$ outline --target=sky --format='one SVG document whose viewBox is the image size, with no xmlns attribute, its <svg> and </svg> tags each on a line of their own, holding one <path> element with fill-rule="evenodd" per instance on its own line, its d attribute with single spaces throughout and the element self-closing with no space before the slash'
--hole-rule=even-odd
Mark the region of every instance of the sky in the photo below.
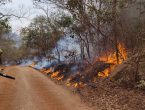
<svg viewBox="0 0 145 110">
<path fill-rule="evenodd" d="M 35 16 L 32 15 L 31 17 L 30 13 L 32 12 L 33 8 L 33 4 L 32 0 L 12 0 L 12 2 L 7 4 L 2 8 L 5 13 L 14 14 L 18 16 L 22 16 L 22 14 L 26 13 L 25 15 L 28 17 L 24 19 L 19 19 L 14 17 L 10 19 L 10 24 L 12 27 L 12 31 L 18 33 L 20 31 L 21 27 L 23 27 L 28 26 L 28 25 L 33 17 Z"/>
<path fill-rule="evenodd" d="M 12 0 L 12 2 L 5 5 L 6 6 L 1 7 L 1 11 L 2 10 L 6 13 L 13 14 L 19 16 L 23 16 L 24 14 L 25 18 L 17 19 L 19 18 L 14 17 L 10 19 L 10 24 L 12 27 L 12 31 L 18 33 L 19 33 L 21 28 L 24 27 L 28 26 L 32 20 L 32 19 L 38 15 L 44 14 L 41 10 L 35 9 L 34 10 L 33 1 L 31 0 Z M 50 11 L 53 11 L 53 7 L 55 6 L 51 6 L 49 7 Z"/>
</svg>

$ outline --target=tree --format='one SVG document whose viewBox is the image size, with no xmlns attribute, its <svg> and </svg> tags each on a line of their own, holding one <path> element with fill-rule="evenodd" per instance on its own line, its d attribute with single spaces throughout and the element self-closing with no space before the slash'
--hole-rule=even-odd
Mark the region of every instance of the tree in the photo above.
<svg viewBox="0 0 145 110">
<path fill-rule="evenodd" d="M 11 1 L 12 0 L 1 0 L 0 3 L 0 7 Z M 8 17 L 4 14 L 2 13 L 4 12 L 0 12 L 0 19 L 2 19 L 6 17 Z"/>
<path fill-rule="evenodd" d="M 0 22 L 0 35 L 2 35 L 11 31 L 11 26 L 10 28 L 9 22 L 7 18 L 3 19 L 1 19 Z"/>
<path fill-rule="evenodd" d="M 35 18 L 34 18 L 33 22 L 28 26 L 30 27 L 23 28 L 21 32 L 21 34 L 23 38 L 24 43 L 27 47 L 33 49 L 31 50 L 37 54 L 37 56 L 42 56 L 40 55 L 47 56 L 47 53 L 51 51 L 51 49 L 53 49 L 56 45 L 57 41 L 59 40 L 62 35 L 62 32 L 57 29 L 53 24 L 52 22 L 49 26 L 47 20 L 44 16 L 39 16 Z"/>
<path fill-rule="evenodd" d="M 70 13 L 73 19 L 73 23 L 67 28 L 70 32 L 72 34 L 78 38 L 80 44 L 82 60 L 86 58 L 90 61 L 96 59 L 96 56 L 104 55 L 108 56 L 110 51 L 112 51 L 116 53 L 116 61 L 119 62 L 120 52 L 118 46 L 121 42 L 122 43 L 124 44 L 126 49 L 131 52 L 136 52 L 144 49 L 145 45 L 144 29 L 145 25 L 144 24 L 145 18 L 144 13 L 145 15 L 144 6 L 144 0 L 127 0 L 129 1 L 121 0 L 34 0 L 35 3 L 42 3 L 47 5 L 50 4 L 55 4 L 58 8 L 68 12 Z M 129 14 L 132 13 L 134 14 Z"/>
<path fill-rule="evenodd" d="M 2 63 L 2 55 L 3 51 L 4 50 L 0 49 L 0 66 Z"/>
</svg>

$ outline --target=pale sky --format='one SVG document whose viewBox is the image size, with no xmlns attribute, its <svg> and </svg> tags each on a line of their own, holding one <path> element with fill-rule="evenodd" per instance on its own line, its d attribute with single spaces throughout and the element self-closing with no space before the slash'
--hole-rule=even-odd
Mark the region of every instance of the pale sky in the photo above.
<svg viewBox="0 0 145 110">
<path fill-rule="evenodd" d="M 12 3 L 9 3 L 4 6 L 3 7 L 4 12 L 7 13 L 14 14 L 19 16 L 23 16 L 21 14 L 21 12 L 27 13 L 25 12 L 28 12 L 27 17 L 29 13 L 29 11 L 33 9 L 33 4 L 32 0 L 12 0 Z M 23 27 L 27 26 L 30 22 L 32 18 L 33 17 L 29 17 L 29 19 L 20 19 L 20 20 L 17 18 L 12 18 L 10 21 L 10 25 L 12 26 L 12 30 L 15 32 L 18 32 L 19 31 L 21 27 Z M 23 10 L 22 8 L 23 6 Z"/>
<path fill-rule="evenodd" d="M 4 10 L 4 12 L 14 14 L 20 16 L 22 16 L 24 13 L 26 18 L 24 19 L 12 18 L 10 21 L 10 25 L 12 26 L 12 30 L 15 32 L 19 33 L 20 29 L 23 27 L 28 26 L 31 21 L 34 17 L 38 15 L 43 14 L 43 12 L 39 10 L 35 9 L 34 10 L 33 1 L 31 0 L 12 0 L 12 2 L 5 5 L 6 6 L 1 7 L 1 10 Z M 53 12 L 53 7 L 51 6 L 49 7 L 51 12 L 52 10 Z"/>
</svg>

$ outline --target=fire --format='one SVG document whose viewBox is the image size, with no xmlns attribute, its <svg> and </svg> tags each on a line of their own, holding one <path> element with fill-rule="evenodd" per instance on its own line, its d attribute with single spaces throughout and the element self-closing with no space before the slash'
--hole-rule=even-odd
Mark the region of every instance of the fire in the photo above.
<svg viewBox="0 0 145 110">
<path fill-rule="evenodd" d="M 64 77 L 64 75 L 60 75 L 60 72 L 59 71 L 53 72 L 51 68 L 47 69 L 41 69 L 40 72 L 41 72 L 48 75 L 49 73 L 50 75 L 50 77 L 59 81 L 63 79 Z"/>
<path fill-rule="evenodd" d="M 45 74 L 48 74 L 52 72 L 51 69 L 50 69 L 43 71 Z"/>
<path fill-rule="evenodd" d="M 57 77 L 60 72 L 59 71 L 55 71 L 57 72 L 53 72 L 51 75 L 51 78 L 53 78 Z"/>
<path fill-rule="evenodd" d="M 74 87 L 77 88 L 78 87 L 78 83 L 73 84 Z"/>
<path fill-rule="evenodd" d="M 55 79 L 59 81 L 63 79 L 65 77 L 63 75 Z"/>
<path fill-rule="evenodd" d="M 81 82 L 75 83 L 71 83 L 69 82 L 67 83 L 66 84 L 67 87 L 73 86 L 71 87 L 77 88 L 84 87 L 86 85 Z"/>
<path fill-rule="evenodd" d="M 123 44 L 119 43 L 118 46 L 119 53 L 118 62 L 116 56 L 116 52 L 110 53 L 109 55 L 105 55 L 99 58 L 98 60 L 100 61 L 104 61 L 104 62 L 112 64 L 110 68 L 105 69 L 103 72 L 99 72 L 98 75 L 98 76 L 102 77 L 106 77 L 109 76 L 110 72 L 118 65 L 123 63 L 123 61 L 127 59 L 127 53 L 126 49 L 125 49 Z"/>
<path fill-rule="evenodd" d="M 42 72 L 43 72 L 47 70 L 45 69 L 44 68 L 39 71 Z"/>
<path fill-rule="evenodd" d="M 106 54 L 105 54 L 97 59 L 97 61 L 100 61 L 104 63 L 104 62 L 108 64 L 109 64 L 109 68 L 108 68 L 103 71 L 98 73 L 99 78 L 100 77 L 104 77 L 102 78 L 109 76 L 110 72 L 118 65 L 123 63 L 123 61 L 127 59 L 127 52 L 123 44 L 121 43 L 119 43 L 118 46 L 118 60 L 117 62 L 116 52 L 112 51 L 111 51 Z M 66 86 L 70 87 L 70 86 L 75 88 L 79 88 L 83 87 L 87 85 L 85 81 L 84 83 L 84 80 L 83 80 L 85 76 L 84 76 L 78 72 L 78 73 L 69 77 L 66 82 Z M 40 71 L 46 74 L 49 74 L 51 78 L 55 79 L 56 80 L 61 81 L 65 78 L 66 78 L 64 73 L 66 72 L 62 69 L 60 69 L 56 71 L 52 70 L 54 69 L 48 68 L 50 69 L 43 69 Z M 94 78 L 93 82 L 97 82 L 95 81 L 98 79 Z"/>
<path fill-rule="evenodd" d="M 64 75 L 58 75 L 61 73 L 59 71 L 55 71 L 57 72 L 53 72 L 51 75 L 51 78 L 55 79 L 59 81 L 63 79 L 64 77 Z M 50 73 L 50 72 L 49 71 L 49 73 Z"/>
<path fill-rule="evenodd" d="M 36 64 L 36 62 L 34 62 L 28 66 L 34 68 Z"/>
<path fill-rule="evenodd" d="M 72 86 L 70 87 L 79 88 L 86 86 L 86 84 L 80 81 L 80 82 L 71 81 L 73 80 L 70 78 L 67 80 L 66 86 L 68 87 Z"/>
</svg>

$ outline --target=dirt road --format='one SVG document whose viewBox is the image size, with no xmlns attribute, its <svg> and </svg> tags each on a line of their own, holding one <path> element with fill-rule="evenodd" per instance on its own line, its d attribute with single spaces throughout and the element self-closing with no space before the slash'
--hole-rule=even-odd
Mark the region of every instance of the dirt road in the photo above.
<svg viewBox="0 0 145 110">
<path fill-rule="evenodd" d="M 90 110 L 85 105 L 81 103 L 80 99 L 76 96 L 75 96 L 68 91 L 63 88 L 62 87 L 57 85 L 49 79 L 44 75 L 33 69 L 28 67 L 22 67 L 17 66 L 13 67 L 8 67 L 5 71 L 5 73 L 10 74 L 16 78 L 16 80 L 7 79 L 2 77 L 0 77 L 0 110 Z"/>
</svg>

